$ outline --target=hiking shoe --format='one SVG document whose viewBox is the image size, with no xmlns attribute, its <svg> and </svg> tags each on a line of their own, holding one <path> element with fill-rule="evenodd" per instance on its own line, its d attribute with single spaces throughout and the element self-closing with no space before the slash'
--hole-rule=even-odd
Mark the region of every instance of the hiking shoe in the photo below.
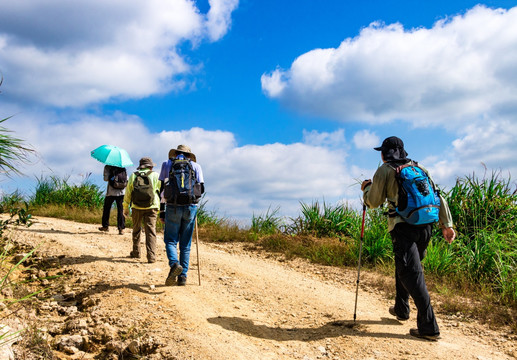
<svg viewBox="0 0 517 360">
<path fill-rule="evenodd" d="M 99 227 L 98 229 L 99 231 L 108 232 L 109 230 L 109 228 L 107 227 Z"/>
<path fill-rule="evenodd" d="M 409 317 L 404 317 L 406 318 L 397 315 L 395 311 L 395 307 L 393 306 L 392 305 L 389 309 L 389 313 L 393 316 L 396 317 L 397 320 L 401 321 L 405 321 L 409 319 Z"/>
<path fill-rule="evenodd" d="M 180 275 L 179 277 L 178 275 L 177 281 L 177 285 L 180 286 L 185 286 L 186 284 L 186 280 L 187 280 L 186 276 L 182 275 Z"/>
<path fill-rule="evenodd" d="M 141 256 L 133 251 L 131 251 L 129 257 L 132 258 L 139 259 L 140 257 Z"/>
<path fill-rule="evenodd" d="M 123 229 L 119 229 L 118 231 L 119 235 L 123 235 L 124 234 L 124 230 Z"/>
<path fill-rule="evenodd" d="M 172 286 L 174 283 L 176 279 L 176 276 L 180 275 L 183 270 L 182 266 L 177 263 L 175 263 L 171 268 L 169 273 L 166 279 L 165 284 L 167 286 Z"/>
<path fill-rule="evenodd" d="M 441 338 L 439 332 L 438 334 L 430 335 L 421 334 L 417 328 L 411 328 L 409 332 L 411 336 L 412 336 L 430 341 L 436 341 Z"/>
</svg>

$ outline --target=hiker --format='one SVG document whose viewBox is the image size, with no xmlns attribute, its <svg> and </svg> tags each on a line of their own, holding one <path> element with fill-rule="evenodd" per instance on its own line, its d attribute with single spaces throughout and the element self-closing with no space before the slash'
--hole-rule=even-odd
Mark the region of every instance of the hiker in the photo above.
<svg viewBox="0 0 517 360">
<path fill-rule="evenodd" d="M 128 217 L 130 205 L 132 211 L 131 215 L 133 224 L 132 237 L 133 243 L 133 247 L 129 257 L 139 259 L 141 254 L 140 249 L 140 236 L 143 222 L 145 234 L 145 240 L 148 264 L 156 262 L 156 222 L 160 204 L 159 192 L 160 186 L 157 173 L 152 171 L 155 165 L 150 157 L 142 157 L 139 162 L 139 166 L 135 172 L 131 175 L 128 182 L 127 189 L 124 199 L 124 216 Z"/>
<path fill-rule="evenodd" d="M 127 173 L 125 168 L 108 165 L 105 164 L 103 174 L 104 181 L 108 181 L 107 189 L 104 201 L 102 220 L 102 226 L 98 228 L 100 231 L 109 232 L 109 218 L 112 205 L 115 201 L 117 209 L 117 226 L 119 234 L 123 235 L 125 227 L 125 218 L 123 214 L 123 201 L 125 192 L 125 188 L 127 185 Z"/>
<path fill-rule="evenodd" d="M 380 147 L 373 148 L 381 153 L 382 165 L 377 169 L 372 180 L 364 180 L 361 187 L 365 204 L 371 208 L 380 207 L 387 199 L 388 205 L 388 227 L 392 240 L 395 259 L 395 280 L 396 290 L 395 305 L 389 308 L 389 313 L 401 321 L 408 320 L 410 311 L 409 302 L 410 295 L 413 299 L 417 308 L 417 328 L 410 329 L 410 335 L 432 341 L 440 339 L 440 333 L 430 301 L 430 297 L 427 289 L 421 264 L 431 237 L 433 223 L 427 221 L 438 222 L 446 242 L 451 243 L 455 237 L 452 219 L 448 205 L 444 198 L 436 190 L 435 185 L 424 167 L 409 159 L 402 140 L 394 136 L 385 139 Z M 397 175 L 397 170 L 402 174 L 422 174 L 416 186 L 427 198 L 437 202 L 428 206 L 426 212 L 414 211 L 404 218 L 407 214 L 403 211 L 404 203 L 410 196 L 404 196 L 408 192 L 399 190 L 402 178 Z M 408 200 L 406 210 L 410 210 L 410 201 Z M 420 218 L 413 217 L 413 214 Z"/>
<path fill-rule="evenodd" d="M 163 191 L 164 202 L 161 207 L 160 219 L 164 224 L 164 239 L 166 252 L 169 262 L 170 270 L 164 285 L 171 286 L 176 282 L 180 287 L 186 285 L 189 262 L 191 242 L 198 208 L 197 203 L 204 192 L 204 180 L 201 166 L 196 163 L 196 157 L 188 146 L 180 145 L 175 149 L 171 149 L 168 155 L 169 159 L 163 163 L 159 177 Z M 178 244 L 179 246 L 179 259 L 178 256 Z"/>
</svg>

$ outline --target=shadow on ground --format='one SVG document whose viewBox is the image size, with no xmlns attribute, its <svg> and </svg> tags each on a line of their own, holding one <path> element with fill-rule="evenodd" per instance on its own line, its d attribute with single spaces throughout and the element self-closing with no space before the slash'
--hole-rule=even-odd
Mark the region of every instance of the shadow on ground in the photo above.
<svg viewBox="0 0 517 360">
<path fill-rule="evenodd" d="M 408 340 L 419 340 L 408 335 L 377 332 L 368 332 L 368 325 L 402 325 L 399 321 L 389 318 L 382 318 L 378 321 L 370 320 L 358 320 L 354 325 L 354 321 L 333 321 L 319 327 L 294 327 L 290 328 L 282 327 L 274 327 L 255 324 L 252 320 L 238 317 L 228 317 L 220 316 L 207 319 L 208 322 L 213 324 L 218 325 L 227 330 L 238 332 L 248 336 L 279 341 L 311 341 L 342 336 L 353 336 L 383 338 L 396 338 Z"/>
</svg>

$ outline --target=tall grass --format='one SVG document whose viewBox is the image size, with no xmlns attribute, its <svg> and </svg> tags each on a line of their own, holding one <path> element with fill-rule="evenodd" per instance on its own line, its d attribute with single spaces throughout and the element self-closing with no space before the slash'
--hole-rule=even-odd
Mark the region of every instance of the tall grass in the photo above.
<svg viewBox="0 0 517 360">
<path fill-rule="evenodd" d="M 510 178 L 503 178 L 499 172 L 492 172 L 482 178 L 472 175 L 458 179 L 455 185 L 446 195 L 456 229 L 458 233 L 458 238 L 451 247 L 455 260 L 455 266 L 446 268 L 440 272 L 440 276 L 453 273 L 460 283 L 475 286 L 486 286 L 497 298 L 517 304 L 517 190 L 512 189 Z"/>
<path fill-rule="evenodd" d="M 344 238 L 348 236 L 356 236 L 359 227 L 358 223 L 359 215 L 347 205 L 331 205 L 323 202 L 321 206 L 317 200 L 311 204 L 301 203 L 301 216 L 293 220 L 293 224 L 290 228 L 290 232 L 297 234 L 310 234 L 319 237 L 335 236 L 340 238 Z"/>
<path fill-rule="evenodd" d="M 10 135 L 11 131 L 0 124 L 0 170 L 0 174 L 7 176 L 14 174 L 19 174 L 21 173 L 18 166 L 21 163 L 27 163 L 29 155 L 35 151 L 24 144 L 24 141 Z M 0 123 L 2 124 L 10 118 L 0 119 Z"/>
<path fill-rule="evenodd" d="M 35 193 L 31 200 L 32 205 L 36 206 L 51 205 L 65 205 L 68 207 L 76 207 L 89 209 L 102 208 L 104 201 L 104 197 L 103 192 L 98 185 L 89 182 L 89 175 L 87 175 L 81 184 L 77 185 L 68 183 L 68 178 L 60 178 L 56 176 L 52 176 L 44 178 L 39 178 L 37 184 Z"/>
<path fill-rule="evenodd" d="M 455 222 L 455 227 L 458 232 L 471 238 L 477 235 L 478 230 L 494 231 L 498 233 L 511 232 L 516 232 L 517 214 L 517 190 L 512 190 L 511 179 L 506 179 L 501 176 L 500 172 L 491 172 L 491 174 L 482 178 L 477 177 L 473 174 L 457 179 L 455 186 L 447 193 L 447 198 L 452 215 Z"/>
<path fill-rule="evenodd" d="M 271 235 L 279 232 L 282 224 L 282 220 L 278 215 L 280 208 L 278 207 L 273 210 L 269 207 L 265 214 L 260 215 L 256 216 L 257 215 L 253 214 L 252 219 L 251 230 L 254 234 Z"/>
</svg>

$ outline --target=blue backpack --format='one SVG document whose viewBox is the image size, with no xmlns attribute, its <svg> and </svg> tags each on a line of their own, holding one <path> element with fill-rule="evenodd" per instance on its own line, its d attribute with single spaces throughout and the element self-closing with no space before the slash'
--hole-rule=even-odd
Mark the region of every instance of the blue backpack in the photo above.
<svg viewBox="0 0 517 360">
<path fill-rule="evenodd" d="M 407 223 L 414 225 L 422 225 L 437 222 L 439 218 L 440 202 L 439 194 L 432 184 L 426 172 L 421 169 L 416 162 L 410 161 L 409 163 L 396 167 L 389 165 L 396 170 L 396 178 L 399 184 L 398 199 L 395 210 Z"/>
</svg>

